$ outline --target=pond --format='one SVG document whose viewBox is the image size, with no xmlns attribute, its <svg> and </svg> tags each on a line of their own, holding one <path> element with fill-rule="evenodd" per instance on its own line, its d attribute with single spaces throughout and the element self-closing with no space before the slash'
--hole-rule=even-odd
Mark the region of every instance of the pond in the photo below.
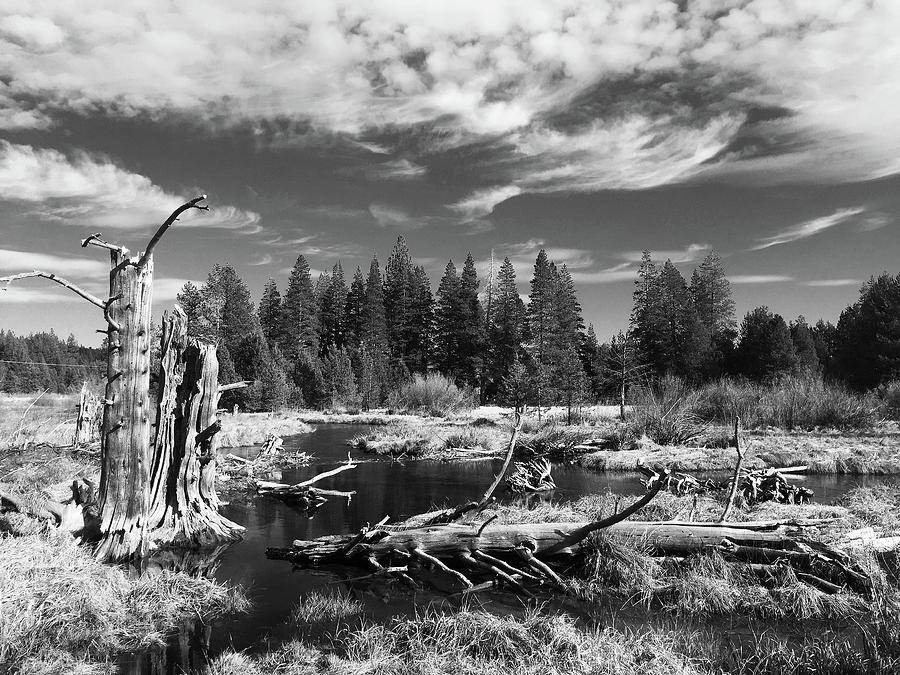
<svg viewBox="0 0 900 675">
<path fill-rule="evenodd" d="M 357 532 L 364 524 L 377 522 L 388 514 L 393 522 L 417 513 L 478 499 L 503 463 L 499 460 L 455 462 L 425 461 L 399 461 L 353 452 L 361 466 L 317 483 L 317 487 L 356 492 L 350 501 L 334 496 L 311 516 L 274 499 L 263 497 L 236 501 L 223 507 L 222 513 L 247 528 L 244 539 L 225 550 L 215 574 L 217 579 L 244 586 L 254 604 L 249 613 L 230 618 L 206 632 L 194 651 L 181 635 L 180 645 L 171 645 L 168 672 L 181 672 L 170 667 L 173 656 L 183 670 L 201 666 L 210 653 L 215 654 L 228 647 L 238 650 L 265 651 L 267 641 L 277 642 L 287 637 L 290 631 L 286 624 L 298 599 L 312 591 L 333 592 L 347 589 L 335 571 L 294 570 L 288 562 L 267 560 L 264 550 L 271 546 L 289 546 L 294 539 L 310 539 L 327 534 Z M 314 432 L 285 439 L 285 449 L 305 451 L 315 458 L 308 466 L 282 471 L 282 482 L 295 484 L 347 460 L 349 438 L 371 428 L 363 425 L 319 425 Z M 571 465 L 556 465 L 552 474 L 559 488 L 549 497 L 556 501 L 570 501 L 587 494 L 609 491 L 619 494 L 640 494 L 644 489 L 640 473 L 599 473 Z M 358 599 L 364 603 L 368 615 L 377 620 L 398 614 L 410 614 L 427 602 L 443 599 L 425 591 L 414 596 L 366 594 Z M 815 501 L 831 502 L 858 485 L 879 482 L 884 476 L 810 476 L 804 482 L 815 491 Z M 160 672 L 149 664 L 159 659 L 146 654 L 128 659 L 131 673 Z"/>
</svg>

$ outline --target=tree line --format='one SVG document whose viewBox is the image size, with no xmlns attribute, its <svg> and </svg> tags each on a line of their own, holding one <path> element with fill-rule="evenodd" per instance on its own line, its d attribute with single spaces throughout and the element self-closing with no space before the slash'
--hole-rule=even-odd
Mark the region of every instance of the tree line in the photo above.
<svg viewBox="0 0 900 675">
<path fill-rule="evenodd" d="M 0 329 L 0 391 L 11 393 L 49 390 L 53 393 L 64 393 L 80 387 L 85 380 L 98 384 L 105 373 L 104 349 L 83 347 L 72 334 L 64 341 L 53 332 L 43 332 L 19 337 L 11 331 Z"/>
<path fill-rule="evenodd" d="M 264 411 L 286 404 L 316 407 L 374 407 L 382 405 L 412 376 L 437 371 L 474 392 L 481 403 L 567 405 L 620 398 L 632 384 L 670 375 L 698 385 L 727 375 L 767 383 L 787 374 L 806 373 L 844 382 L 857 389 L 869 389 L 900 376 L 900 275 L 873 277 L 861 287 L 859 300 L 843 311 L 836 325 L 821 320 L 811 326 L 802 316 L 789 322 L 764 306 L 751 310 L 738 325 L 732 293 L 721 258 L 711 251 L 686 280 L 670 259 L 660 263 L 645 251 L 635 281 L 629 326 L 602 344 L 591 325 L 585 326 L 572 275 L 565 264 L 550 260 L 542 249 L 533 264 L 527 303 L 520 296 L 515 268 L 509 258 L 492 265 L 486 279 L 480 279 L 471 253 L 459 268 L 449 260 L 434 292 L 424 268 L 415 263 L 401 235 L 383 267 L 375 254 L 366 272 L 357 266 L 349 282 L 340 262 L 314 280 L 306 257 L 299 255 L 281 291 L 277 280 L 269 278 L 258 304 L 232 265 L 213 265 L 204 285 L 185 284 L 178 296 L 192 335 L 217 344 L 222 382 L 249 380 L 253 386 L 227 393 L 223 404 Z M 51 333 L 20 338 L 0 330 L 0 360 L 99 364 L 102 351 L 79 347 L 72 336 L 64 344 Z M 85 373 L 70 368 L 0 363 L 0 386 L 5 392 L 48 387 L 61 391 L 79 385 Z"/>
</svg>

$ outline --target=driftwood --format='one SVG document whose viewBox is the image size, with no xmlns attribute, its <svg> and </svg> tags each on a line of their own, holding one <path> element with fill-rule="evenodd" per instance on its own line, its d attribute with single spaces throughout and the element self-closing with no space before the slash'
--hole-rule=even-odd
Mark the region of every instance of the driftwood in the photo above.
<svg viewBox="0 0 900 675">
<path fill-rule="evenodd" d="M 507 490 L 514 493 L 528 493 L 550 491 L 556 489 L 556 485 L 551 475 L 552 465 L 545 457 L 527 462 L 518 462 L 514 465 L 514 469 L 506 481 Z"/>
<path fill-rule="evenodd" d="M 304 509 L 316 509 L 327 501 L 326 496 L 336 496 L 345 497 L 349 502 L 356 491 L 338 491 L 312 487 L 315 483 L 348 470 L 355 469 L 358 465 L 348 457 L 347 462 L 333 469 L 318 474 L 310 479 L 291 485 L 277 482 L 257 481 L 257 490 L 260 494 L 267 495 L 285 502 L 290 505 Z"/>
</svg>

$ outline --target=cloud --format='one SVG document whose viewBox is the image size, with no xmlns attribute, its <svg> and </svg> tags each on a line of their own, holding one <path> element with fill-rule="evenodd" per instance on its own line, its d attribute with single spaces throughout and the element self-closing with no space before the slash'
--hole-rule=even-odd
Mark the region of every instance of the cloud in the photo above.
<svg viewBox="0 0 900 675">
<path fill-rule="evenodd" d="M 811 280 L 803 283 L 803 285 L 811 287 L 833 287 L 856 286 L 860 285 L 862 282 L 857 279 L 823 279 L 819 280 Z"/>
<path fill-rule="evenodd" d="M 756 275 L 729 275 L 728 279 L 731 284 L 740 285 L 767 284 L 794 281 L 794 276 L 772 274 L 760 274 Z"/>
<path fill-rule="evenodd" d="M 118 229 L 134 229 L 161 224 L 177 206 L 185 202 L 188 198 L 167 193 L 145 176 L 123 170 L 104 158 L 91 156 L 83 152 L 77 152 L 70 158 L 55 150 L 15 144 L 0 140 L 0 200 L 25 203 L 33 214 L 45 220 L 74 225 Z M 209 212 L 190 210 L 180 217 L 177 227 L 196 227 L 230 229 L 252 234 L 261 231 L 260 214 L 227 205 L 219 206 L 212 204 Z"/>
<path fill-rule="evenodd" d="M 490 214 L 496 205 L 513 197 L 519 195 L 522 191 L 520 187 L 513 185 L 489 187 L 488 188 L 475 191 L 463 199 L 447 206 L 452 210 L 462 215 L 469 220 L 476 220 Z"/>
<path fill-rule="evenodd" d="M 810 237 L 845 222 L 854 217 L 865 212 L 864 207 L 841 208 L 829 215 L 806 221 L 788 228 L 776 234 L 758 239 L 759 243 L 749 250 L 760 250 Z"/>
<path fill-rule="evenodd" d="M 189 282 L 198 287 L 202 286 L 205 282 L 196 280 L 177 278 L 154 278 L 153 287 L 153 298 L 155 302 L 171 302 L 175 300 L 185 284 Z"/>
<path fill-rule="evenodd" d="M 696 261 L 705 256 L 711 249 L 710 244 L 701 244 L 693 243 L 680 250 L 659 250 L 650 252 L 651 256 L 654 260 L 670 260 L 674 263 L 683 263 Z M 643 251 L 628 251 L 621 254 L 621 259 L 631 262 L 640 262 L 643 255 Z"/>
<path fill-rule="evenodd" d="M 387 204 L 376 202 L 369 204 L 369 212 L 379 226 L 383 228 L 393 228 L 403 230 L 412 230 L 421 229 L 426 224 L 424 220 L 414 218 L 407 212 L 401 208 Z"/>
<path fill-rule="evenodd" d="M 423 178 L 427 172 L 427 168 L 413 162 L 408 159 L 403 158 L 394 160 L 368 167 L 364 171 L 365 175 L 371 180 L 389 180 L 408 181 L 417 180 Z"/>
<path fill-rule="evenodd" d="M 58 303 L 71 302 L 76 296 L 64 290 L 60 291 L 49 289 L 31 287 L 15 284 L 6 288 L 4 284 L 0 286 L 0 304 L 19 304 L 28 305 L 40 303 Z"/>
<path fill-rule="evenodd" d="M 109 275 L 109 264 L 100 260 L 47 254 L 38 252 L 6 249 L 0 249 L 0 276 L 22 272 L 37 270 L 75 278 L 82 278 L 86 277 L 103 279 Z"/>
<path fill-rule="evenodd" d="M 107 10 L 70 3 L 34 6 L 24 0 L 10 0 L 10 13 L 1 20 L 0 125 L 11 127 L 43 126 L 63 113 L 190 117 L 224 126 L 243 125 L 264 134 L 279 129 L 278 119 L 290 122 L 273 137 L 289 145 L 293 137 L 336 139 L 359 152 L 388 155 L 409 145 L 415 152 L 384 167 L 394 180 L 414 177 L 427 159 L 451 149 L 485 146 L 493 153 L 467 168 L 485 184 L 514 185 L 526 193 L 631 188 L 742 174 L 773 182 L 864 180 L 897 172 L 900 143 L 900 81 L 894 75 L 900 52 L 895 35 L 900 16 L 899 3 L 846 0 L 776 4 L 766 0 L 679 3 L 654 0 L 574 0 L 549 4 L 543 0 L 460 0 L 444 7 L 429 3 L 361 3 L 348 0 L 325 0 L 301 7 L 275 0 L 223 7 L 204 0 L 173 5 L 159 1 Z M 756 120 L 757 110 L 784 110 L 784 114 Z M 497 202 L 484 201 L 478 213 L 485 215 Z"/>
</svg>

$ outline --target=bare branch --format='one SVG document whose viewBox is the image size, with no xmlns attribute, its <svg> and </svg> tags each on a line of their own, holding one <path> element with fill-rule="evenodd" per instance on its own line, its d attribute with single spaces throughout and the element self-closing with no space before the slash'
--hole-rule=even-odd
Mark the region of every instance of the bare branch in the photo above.
<svg viewBox="0 0 900 675">
<path fill-rule="evenodd" d="M 81 242 L 81 246 L 85 248 L 90 245 L 110 250 L 119 252 L 123 257 L 127 257 L 129 250 L 125 247 L 120 245 L 112 244 L 100 238 L 102 233 L 95 233 L 92 234 Z"/>
<path fill-rule="evenodd" d="M 166 231 L 178 218 L 183 212 L 193 208 L 209 211 L 209 207 L 204 205 L 198 205 L 199 202 L 207 198 L 207 195 L 203 194 L 183 204 L 176 209 L 159 228 L 148 244 L 138 263 L 137 267 L 144 267 L 151 256 L 156 246 Z"/>
<path fill-rule="evenodd" d="M 20 279 L 38 277 L 46 278 L 59 284 L 69 289 L 101 309 L 105 309 L 106 303 L 90 293 L 73 284 L 67 280 L 52 273 L 35 270 L 35 271 L 17 274 L 5 277 L 0 277 L 0 282 L 6 282 L 6 286 L 1 290 L 7 290 L 8 286 L 14 281 Z"/>
</svg>

